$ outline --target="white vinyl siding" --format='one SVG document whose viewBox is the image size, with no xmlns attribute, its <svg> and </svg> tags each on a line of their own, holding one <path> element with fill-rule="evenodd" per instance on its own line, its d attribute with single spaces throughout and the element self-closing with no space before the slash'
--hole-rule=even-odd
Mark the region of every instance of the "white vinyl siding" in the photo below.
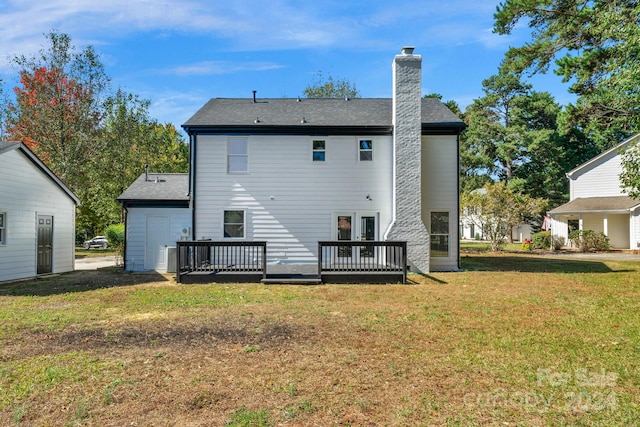
<svg viewBox="0 0 640 427">
<path fill-rule="evenodd" d="M 326 151 L 331 154 L 331 160 L 322 167 L 312 167 L 309 160 L 310 136 L 252 136 L 248 138 L 248 150 L 251 156 L 250 175 L 227 175 L 225 162 L 226 136 L 198 136 L 196 143 L 197 160 L 196 169 L 196 213 L 195 232 L 198 239 L 222 239 L 223 210 L 245 209 L 245 240 L 268 240 L 268 261 L 297 262 L 316 262 L 318 240 L 331 240 L 333 211 L 362 212 L 379 212 L 379 230 L 385 230 L 391 222 L 392 208 L 392 143 L 391 136 L 365 138 L 373 141 L 376 151 L 375 169 L 370 162 L 360 164 L 357 151 L 358 138 L 351 136 L 329 136 L 324 138 Z"/>
<path fill-rule="evenodd" d="M 445 257 L 432 257 L 430 263 L 431 271 L 457 270 L 458 266 L 459 225 L 458 191 L 457 171 L 458 167 L 457 140 L 456 136 L 422 136 L 422 178 L 421 183 L 423 196 L 422 201 L 422 218 L 427 230 L 430 230 L 431 212 L 449 212 L 449 255 Z"/>
<path fill-rule="evenodd" d="M 17 148 L 0 154 L 0 212 L 6 213 L 6 229 L 5 244 L 0 246 L 0 281 L 32 277 L 37 276 L 37 214 L 54 216 L 52 273 L 68 272 L 74 270 L 75 230 L 75 205 L 72 199 L 44 173 L 39 169 Z"/>
<path fill-rule="evenodd" d="M 630 249 L 636 249 L 640 250 L 640 208 L 635 210 L 635 211 L 631 217 L 630 243 Z"/>
<path fill-rule="evenodd" d="M 630 216 L 627 214 L 607 214 L 607 235 L 609 238 L 609 242 L 612 248 L 623 249 L 630 249 Z"/>
<path fill-rule="evenodd" d="M 128 209 L 127 218 L 125 268 L 130 271 L 143 271 L 145 268 L 145 254 L 147 247 L 147 219 L 155 217 L 167 217 L 169 225 L 166 243 L 167 247 L 175 247 L 178 240 L 185 239 L 190 240 L 191 220 L 191 210 L 188 208 L 137 208 L 133 207 Z"/>
<path fill-rule="evenodd" d="M 616 152 L 611 152 L 580 173 L 571 177 L 570 182 L 570 201 L 577 198 L 602 197 L 625 195 L 620 186 L 619 175 L 622 169 L 621 162 L 621 156 Z"/>
</svg>

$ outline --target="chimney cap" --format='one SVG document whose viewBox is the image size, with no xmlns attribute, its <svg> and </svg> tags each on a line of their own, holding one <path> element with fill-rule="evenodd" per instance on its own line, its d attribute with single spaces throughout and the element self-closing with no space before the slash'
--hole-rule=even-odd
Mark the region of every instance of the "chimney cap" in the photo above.
<svg viewBox="0 0 640 427">
<path fill-rule="evenodd" d="M 401 53 L 404 55 L 412 55 L 415 48 L 416 47 L 410 46 L 404 46 L 403 48 L 402 46 Z"/>
</svg>

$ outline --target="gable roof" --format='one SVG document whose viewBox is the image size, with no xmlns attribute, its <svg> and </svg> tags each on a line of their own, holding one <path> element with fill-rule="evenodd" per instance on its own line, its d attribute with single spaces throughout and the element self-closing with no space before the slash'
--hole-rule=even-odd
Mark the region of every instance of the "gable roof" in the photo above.
<svg viewBox="0 0 640 427">
<path fill-rule="evenodd" d="M 567 178 L 571 178 L 575 175 L 589 169 L 593 164 L 597 164 L 600 160 L 612 155 L 616 155 L 619 151 L 627 148 L 627 146 L 631 144 L 637 140 L 640 142 L 640 134 L 637 134 L 604 152 L 596 156 L 566 173 Z"/>
<path fill-rule="evenodd" d="M 550 211 L 549 214 L 568 214 L 591 213 L 599 212 L 600 213 L 624 213 L 635 209 L 640 206 L 640 200 L 633 199 L 627 196 L 613 196 L 609 197 L 577 198 Z"/>
<path fill-rule="evenodd" d="M 32 164 L 42 172 L 70 198 L 71 198 L 76 205 L 80 205 L 81 203 L 77 196 L 36 156 L 27 146 L 20 142 L 12 142 L 0 141 L 0 155 L 13 150 L 17 150 L 20 152 L 30 160 Z"/>
<path fill-rule="evenodd" d="M 305 99 L 273 98 L 259 99 L 255 102 L 250 98 L 212 98 L 181 126 L 189 133 L 200 131 L 210 133 L 226 133 L 231 131 L 257 133 L 282 132 L 296 134 L 308 134 L 314 132 L 324 132 L 354 134 L 366 132 L 370 134 L 389 134 L 393 131 L 392 98 L 317 99 Z M 422 124 L 423 134 L 432 132 L 457 134 L 465 127 L 464 123 L 439 100 L 435 98 L 422 98 Z"/>
<path fill-rule="evenodd" d="M 151 173 L 147 174 L 143 173 L 116 199 L 119 202 L 125 207 L 140 206 L 164 206 L 185 207 L 189 207 L 189 175 L 185 173 Z"/>
</svg>

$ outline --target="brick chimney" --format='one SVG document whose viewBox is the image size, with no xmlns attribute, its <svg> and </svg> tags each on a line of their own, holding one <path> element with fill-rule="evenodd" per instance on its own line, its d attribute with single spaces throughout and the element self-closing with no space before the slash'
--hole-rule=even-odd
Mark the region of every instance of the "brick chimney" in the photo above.
<svg viewBox="0 0 640 427">
<path fill-rule="evenodd" d="M 414 47 L 404 47 L 399 55 L 395 56 L 393 63 L 393 120 L 394 132 L 393 136 L 394 154 L 394 220 L 385 236 L 386 240 L 402 240 L 407 241 L 409 263 L 413 271 L 429 273 L 430 236 L 423 222 L 421 212 L 422 197 L 421 184 L 421 79 L 421 56 L 413 54 Z"/>
</svg>

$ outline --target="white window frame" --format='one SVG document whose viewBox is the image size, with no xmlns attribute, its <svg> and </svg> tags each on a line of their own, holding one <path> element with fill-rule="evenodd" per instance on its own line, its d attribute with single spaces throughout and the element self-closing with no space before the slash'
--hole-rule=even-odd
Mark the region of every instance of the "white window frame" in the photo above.
<svg viewBox="0 0 640 427">
<path fill-rule="evenodd" d="M 325 139 L 315 138 L 311 140 L 311 160 L 313 163 L 320 164 L 327 163 L 327 140 Z M 317 142 L 321 142 L 325 145 L 323 149 L 316 149 L 315 147 L 315 143 Z M 315 155 L 317 153 L 323 153 L 324 155 L 322 160 L 316 160 Z"/>
<path fill-rule="evenodd" d="M 6 235 L 7 221 L 7 213 L 5 212 L 0 212 L 0 246 L 5 246 L 6 244 L 7 239 Z"/>
<path fill-rule="evenodd" d="M 442 210 L 434 209 L 429 212 L 429 225 L 430 247 L 430 257 L 434 258 L 443 259 L 451 259 L 452 242 L 451 239 L 452 234 L 451 229 L 452 212 L 448 210 Z M 432 215 L 435 213 L 446 213 L 448 217 L 448 228 L 446 233 L 433 233 Z M 442 256 L 434 255 L 431 249 L 431 245 L 433 241 L 433 236 L 447 236 L 447 256 Z"/>
<path fill-rule="evenodd" d="M 247 230 L 246 226 L 247 220 L 247 213 L 246 209 L 240 208 L 225 208 L 222 213 L 222 233 L 223 239 L 228 240 L 245 240 L 247 235 Z M 238 225 L 241 223 L 226 223 L 225 218 L 227 212 L 242 212 L 243 220 L 242 226 L 241 230 L 242 230 L 242 237 L 234 236 L 226 236 L 225 229 L 227 225 Z"/>
<path fill-rule="evenodd" d="M 249 174 L 249 137 L 232 137 L 227 139 L 227 174 Z M 246 166 L 244 170 L 231 170 L 231 158 L 244 158 L 246 162 Z M 246 151 L 243 153 L 232 153 L 231 146 L 234 141 L 245 141 Z"/>
<path fill-rule="evenodd" d="M 362 137 L 357 139 L 357 156 L 358 162 L 372 162 L 374 159 L 374 138 Z M 371 143 L 371 148 L 366 149 L 361 148 L 361 142 L 368 141 Z M 363 153 L 370 153 L 370 158 L 366 159 L 363 159 L 362 156 Z"/>
</svg>

